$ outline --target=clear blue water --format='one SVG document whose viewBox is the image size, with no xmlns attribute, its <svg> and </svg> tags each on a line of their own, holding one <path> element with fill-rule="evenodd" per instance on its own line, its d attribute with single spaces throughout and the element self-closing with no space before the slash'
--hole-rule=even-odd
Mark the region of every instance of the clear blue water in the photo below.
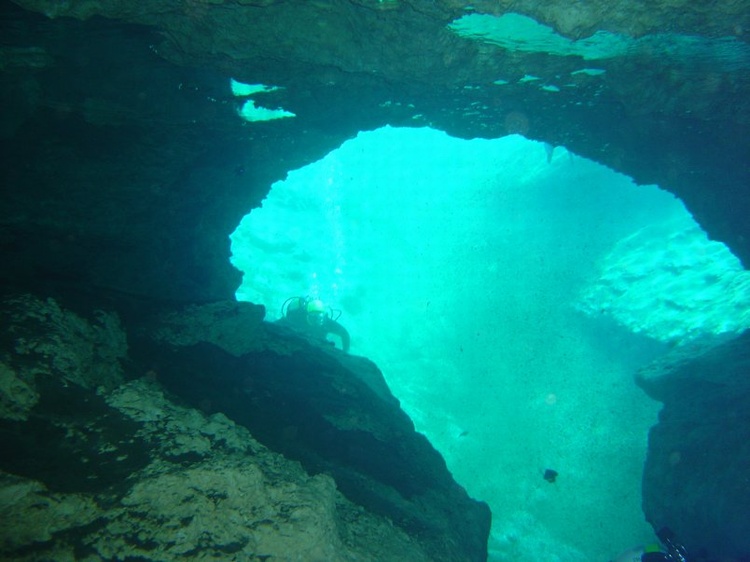
<svg viewBox="0 0 750 562">
<path fill-rule="evenodd" d="M 489 549 L 493 560 L 597 561 L 610 559 L 630 546 L 655 540 L 641 513 L 641 476 L 648 428 L 655 423 L 658 406 L 631 381 L 635 370 L 671 346 L 691 339 L 729 336 L 747 325 L 748 280 L 735 257 L 722 245 L 708 240 L 678 199 L 655 186 L 636 186 L 629 178 L 576 155 L 513 135 L 495 140 L 458 140 L 436 130 L 385 128 L 360 134 L 323 158 L 276 183 L 261 208 L 249 213 L 232 236 L 233 264 L 245 273 L 237 298 L 267 305 L 270 319 L 278 318 L 282 304 L 289 296 L 315 296 L 343 313 L 340 320 L 352 333 L 352 352 L 370 357 L 381 367 L 392 390 L 416 424 L 445 457 L 454 476 L 474 497 L 489 502 L 495 517 Z M 542 478 L 547 467 L 560 473 L 554 485 Z M 729 300 L 720 283 L 737 288 Z"/>
</svg>

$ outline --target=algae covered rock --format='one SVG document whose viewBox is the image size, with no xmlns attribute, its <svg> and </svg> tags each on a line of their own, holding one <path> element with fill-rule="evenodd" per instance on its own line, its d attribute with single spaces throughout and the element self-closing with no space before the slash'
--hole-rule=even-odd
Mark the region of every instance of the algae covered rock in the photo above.
<svg viewBox="0 0 750 562">
<path fill-rule="evenodd" d="M 0 362 L 0 418 L 14 420 L 22 420 L 27 418 L 30 409 L 37 403 L 39 396 L 33 385 L 32 381 L 28 380 L 7 364 Z"/>
<path fill-rule="evenodd" d="M 160 385 L 196 409 L 208 414 L 219 415 L 248 430 L 263 445 L 299 462 L 309 475 L 328 474 L 346 499 L 391 522 L 398 531 L 416 538 L 432 560 L 471 561 L 485 560 L 491 515 L 488 506 L 469 497 L 448 471 L 444 460 L 423 435 L 419 434 L 389 389 L 382 373 L 373 362 L 312 341 L 268 323 L 252 324 L 242 333 L 252 341 L 241 354 L 217 337 L 203 340 L 206 328 L 201 318 L 214 317 L 210 334 L 236 331 L 235 315 L 215 314 L 217 310 L 231 310 L 234 305 L 209 304 L 166 309 L 148 320 L 131 341 L 131 354 L 141 362 L 148 361 Z M 171 439 L 172 447 L 180 445 L 179 439 Z"/>
<path fill-rule="evenodd" d="M 37 375 L 51 376 L 65 382 L 87 388 L 111 388 L 124 381 L 120 362 L 127 354 L 127 339 L 116 313 L 93 309 L 89 320 L 69 310 L 64 309 L 52 298 L 43 299 L 29 295 L 5 297 L 0 308 L 0 319 L 7 349 L 13 356 L 12 363 L 17 365 L 18 377 L 32 388 Z"/>
<path fill-rule="evenodd" d="M 175 311 L 164 312 L 153 320 L 153 337 L 161 342 L 180 346 L 191 345 L 201 342 L 210 342 L 237 356 L 262 348 L 265 340 L 261 326 L 265 313 L 265 307 L 245 302 L 222 301 L 203 305 L 190 305 Z"/>
<path fill-rule="evenodd" d="M 0 378 L 5 416 L 0 421 L 0 516 L 5 523 L 0 530 L 0 559 L 18 561 L 67 560 L 234 560 L 387 561 L 420 562 L 430 560 L 419 539 L 342 496 L 330 474 L 309 474 L 302 466 L 257 442 L 246 428 L 219 412 L 207 413 L 191 407 L 165 391 L 152 370 L 126 382 L 121 360 L 132 362 L 114 314 L 105 311 L 82 318 L 55 301 L 26 296 L 15 299 L 4 309 Z"/>
<path fill-rule="evenodd" d="M 51 493 L 42 483 L 1 472 L 0 477 L 0 519 L 4 522 L 0 527 L 0 552 L 6 553 L 35 544 L 53 541 L 54 534 L 79 528 L 89 524 L 101 515 L 102 511 L 90 497 L 84 494 L 67 494 Z"/>
</svg>

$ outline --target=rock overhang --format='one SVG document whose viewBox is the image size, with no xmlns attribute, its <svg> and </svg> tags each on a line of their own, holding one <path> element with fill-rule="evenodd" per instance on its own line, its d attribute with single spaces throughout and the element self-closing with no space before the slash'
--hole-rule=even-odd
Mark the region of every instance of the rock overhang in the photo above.
<svg viewBox="0 0 750 562">
<path fill-rule="evenodd" d="M 30 64 L 13 75 L 27 88 L 35 83 L 37 104 L 27 101 L 26 115 L 53 104 L 57 113 L 80 114 L 88 126 L 105 127 L 112 143 L 134 124 L 170 144 L 189 146 L 202 154 L 211 154 L 209 143 L 195 143 L 194 138 L 211 136 L 216 153 L 245 153 L 233 166 L 251 193 L 244 210 L 248 212 L 270 184 L 288 171 L 317 159 L 360 131 L 387 125 L 435 127 L 462 138 L 493 138 L 514 132 L 569 149 L 632 176 L 638 183 L 655 183 L 680 195 L 710 235 L 727 243 L 746 263 L 749 256 L 747 227 L 736 210 L 747 205 L 747 197 L 736 197 L 750 173 L 745 162 L 748 121 L 747 68 L 714 68 L 709 62 L 655 52 L 647 37 L 667 28 L 676 35 L 703 38 L 710 45 L 730 35 L 733 46 L 743 50 L 743 16 L 732 5 L 715 9 L 708 18 L 701 7 L 640 6 L 564 6 L 556 3 L 543 8 L 514 4 L 512 14 L 504 4 L 365 0 L 354 2 L 143 2 L 72 2 L 64 4 L 42 0 L 19 0 L 15 3 L 50 17 L 39 29 L 57 29 L 62 38 L 72 30 L 117 29 L 128 52 L 105 51 L 123 66 L 134 55 L 132 75 L 122 72 L 95 80 L 88 73 L 77 74 L 78 88 L 95 87 L 99 91 L 82 101 L 50 94 L 54 76 L 62 78 L 66 65 L 94 58 L 79 45 L 71 54 L 63 41 L 45 48 L 45 37 L 23 36 L 55 63 Z M 642 46 L 595 62 L 578 53 L 513 48 L 462 37 L 452 29 L 463 17 L 474 16 L 535 18 L 561 41 L 577 45 L 596 32 L 616 34 Z M 242 123 L 228 84 L 231 78 L 247 83 L 273 84 L 280 89 L 262 93 L 256 106 L 295 114 L 294 119 Z M 162 74 L 150 86 L 142 81 L 140 101 L 122 97 L 136 72 Z M 236 198 L 240 180 L 213 177 L 212 191 L 219 197 L 229 189 Z M 239 215 L 224 208 L 214 213 L 225 230 Z M 193 132 L 168 138 L 175 124 L 195 126 Z M 189 153 L 172 175 L 185 177 Z M 86 22 L 72 24 L 71 16 Z M 137 290 L 148 290 L 146 281 Z"/>
</svg>

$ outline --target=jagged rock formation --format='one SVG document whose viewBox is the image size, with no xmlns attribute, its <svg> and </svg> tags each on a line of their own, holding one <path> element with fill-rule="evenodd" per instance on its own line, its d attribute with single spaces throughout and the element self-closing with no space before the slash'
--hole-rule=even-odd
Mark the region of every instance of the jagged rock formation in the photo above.
<svg viewBox="0 0 750 562">
<path fill-rule="evenodd" d="M 117 314 L 101 310 L 88 320 L 51 300 L 22 295 L 3 300 L 0 384 L 0 442 L 3 452 L 0 479 L 1 555 L 4 560 L 192 559 L 259 560 L 485 560 L 490 518 L 487 506 L 471 501 L 450 476 L 441 457 L 413 427 L 372 363 L 320 349 L 296 337 L 284 337 L 262 322 L 263 308 L 246 304 L 226 303 L 162 313 L 143 325 L 130 352 Z M 251 431 L 276 452 L 254 440 Z"/>
<path fill-rule="evenodd" d="M 657 425 L 650 430 L 648 455 L 643 478 L 643 505 L 646 516 L 656 529 L 669 525 L 693 555 L 705 552 L 717 558 L 745 560 L 750 554 L 750 519 L 746 516 L 750 498 L 747 469 L 750 458 L 750 430 L 747 405 L 750 398 L 750 381 L 747 376 L 750 362 L 750 332 L 718 347 L 706 349 L 699 344 L 678 350 L 638 373 L 637 382 L 652 397 L 664 403 Z"/>
</svg>

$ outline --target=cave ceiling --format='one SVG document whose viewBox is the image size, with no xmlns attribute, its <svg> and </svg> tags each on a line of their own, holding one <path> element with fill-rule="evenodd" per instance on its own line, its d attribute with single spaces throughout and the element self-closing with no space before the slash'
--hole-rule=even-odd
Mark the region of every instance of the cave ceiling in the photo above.
<svg viewBox="0 0 750 562">
<path fill-rule="evenodd" d="M 462 138 L 491 138 L 513 133 L 567 148 L 629 175 L 639 183 L 656 183 L 680 196 L 711 237 L 725 241 L 746 264 L 750 261 L 750 172 L 748 168 L 750 112 L 749 2 L 627 1 L 572 2 L 413 0 L 67 0 L 17 0 L 3 3 L 1 62 L 3 111 L 4 194 L 0 242 L 17 264 L 17 273 L 5 275 L 5 281 L 21 283 L 30 277 L 69 278 L 131 292 L 183 299 L 230 297 L 239 280 L 228 264 L 228 233 L 286 172 L 319 158 L 358 132 L 382 126 L 432 126 Z M 579 51 L 568 53 L 463 36 L 453 26 L 465 16 L 511 14 L 535 19 L 567 45 L 577 46 L 604 32 L 631 45 L 613 54 L 588 57 Z M 238 118 L 238 99 L 229 91 L 229 79 L 276 87 L 253 97 L 258 104 L 295 113 L 293 118 L 251 123 Z M 684 37 L 693 48 L 680 50 Z"/>
</svg>

